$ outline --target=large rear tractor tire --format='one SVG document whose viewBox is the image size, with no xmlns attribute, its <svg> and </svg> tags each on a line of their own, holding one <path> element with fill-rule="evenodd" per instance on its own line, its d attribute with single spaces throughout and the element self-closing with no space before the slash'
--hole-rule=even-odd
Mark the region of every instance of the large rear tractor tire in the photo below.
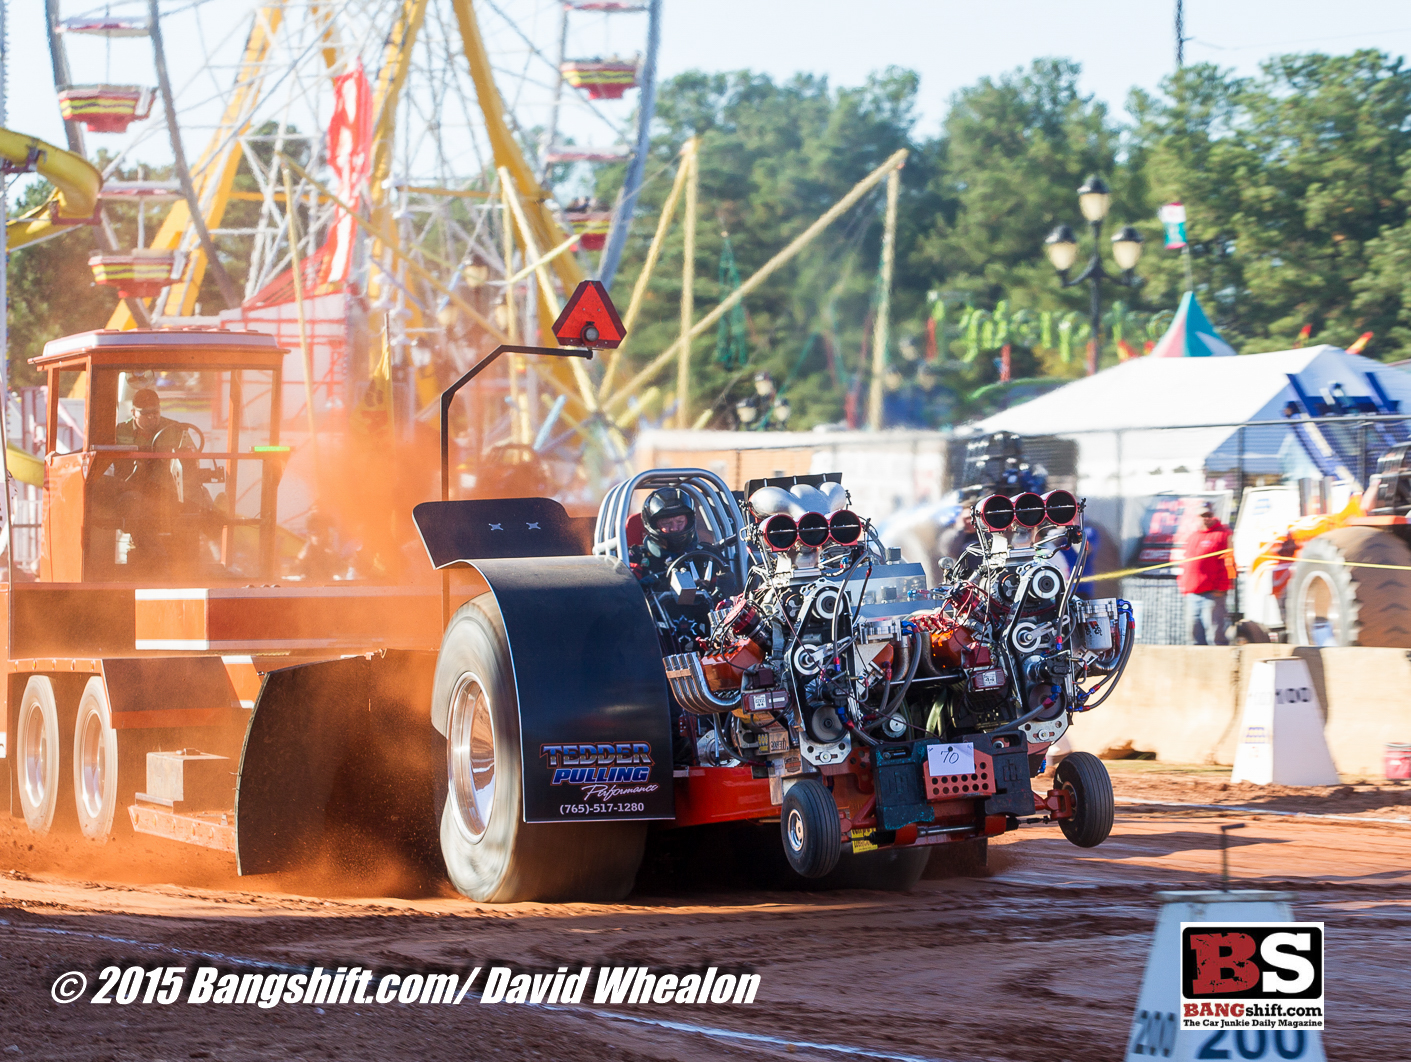
<svg viewBox="0 0 1411 1062">
<path fill-rule="evenodd" d="M 784 796 L 780 823 L 785 855 L 791 868 L 802 877 L 810 879 L 822 878 L 836 867 L 841 855 L 841 825 L 837 807 L 830 790 L 816 778 L 805 778 L 795 783 Z"/>
<path fill-rule="evenodd" d="M 61 711 L 54 681 L 46 676 L 34 675 L 25 686 L 17 719 L 16 747 L 13 754 L 17 772 L 17 787 L 21 808 L 29 830 L 37 835 L 72 829 L 74 813 L 70 780 L 72 776 L 72 710 Z"/>
<path fill-rule="evenodd" d="M 1075 810 L 1073 818 L 1060 820 L 1060 827 L 1069 841 L 1080 847 L 1091 848 L 1100 845 L 1110 834 L 1114 823 L 1115 805 L 1112 783 L 1104 764 L 1097 756 L 1086 752 L 1073 752 L 1063 759 L 1055 773 L 1056 786 L 1069 789 Z"/>
<path fill-rule="evenodd" d="M 1294 644 L 1324 647 L 1361 646 L 1411 648 L 1411 571 L 1348 566 L 1355 563 L 1411 567 L 1411 549 L 1395 535 L 1376 528 L 1355 526 L 1334 529 L 1305 543 L 1295 564 L 1286 599 L 1287 624 Z"/>
<path fill-rule="evenodd" d="M 530 823 L 523 822 L 522 771 L 518 705 L 506 634 L 492 595 L 486 594 L 462 606 L 452 618 L 443 638 L 435 675 L 434 704 L 446 720 L 447 766 L 439 797 L 441 851 L 452 886 L 467 897 L 481 902 L 560 901 L 617 902 L 631 892 L 644 850 L 646 822 Z"/>
</svg>

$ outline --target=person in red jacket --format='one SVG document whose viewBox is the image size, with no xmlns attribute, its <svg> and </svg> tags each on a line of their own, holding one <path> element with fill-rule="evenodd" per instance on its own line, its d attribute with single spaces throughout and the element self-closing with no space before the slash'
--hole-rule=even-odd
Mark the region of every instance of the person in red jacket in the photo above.
<svg viewBox="0 0 1411 1062">
<path fill-rule="evenodd" d="M 1226 598 L 1231 585 L 1230 530 L 1218 519 L 1211 504 L 1205 502 L 1200 511 L 1200 524 L 1186 539 L 1183 545 L 1184 556 L 1191 559 L 1183 562 L 1177 587 L 1186 596 L 1188 625 L 1195 645 L 1226 645 Z"/>
</svg>

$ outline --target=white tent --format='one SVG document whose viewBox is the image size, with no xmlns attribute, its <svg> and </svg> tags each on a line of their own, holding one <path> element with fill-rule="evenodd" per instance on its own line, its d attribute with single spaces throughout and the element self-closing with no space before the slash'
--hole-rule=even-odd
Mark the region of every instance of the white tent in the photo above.
<svg viewBox="0 0 1411 1062">
<path fill-rule="evenodd" d="M 1304 395 L 1333 405 L 1355 403 L 1381 410 L 1386 399 L 1411 414 L 1411 374 L 1332 346 L 1320 346 L 1236 357 L 1138 358 L 1076 381 L 971 425 L 975 432 L 1013 431 L 1025 435 L 1059 435 L 1073 438 L 1079 444 L 1078 493 L 1090 500 L 1089 516 L 1111 530 L 1119 528 L 1126 546 L 1139 534 L 1141 515 L 1150 496 L 1164 492 L 1190 493 L 1216 488 L 1237 489 L 1241 463 L 1246 477 L 1339 477 L 1337 466 L 1354 477 L 1359 473 L 1344 444 L 1338 459 L 1338 433 L 1320 433 L 1335 453 L 1322 453 L 1307 429 L 1284 417 L 1287 405 Z M 1273 426 L 1243 426 L 1252 421 L 1277 421 Z"/>
</svg>

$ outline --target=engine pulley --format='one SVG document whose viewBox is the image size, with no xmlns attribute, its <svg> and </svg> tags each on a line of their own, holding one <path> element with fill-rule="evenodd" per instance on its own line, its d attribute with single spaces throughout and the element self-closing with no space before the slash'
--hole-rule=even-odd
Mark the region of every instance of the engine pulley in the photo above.
<svg viewBox="0 0 1411 1062">
<path fill-rule="evenodd" d="M 1030 593 L 1043 600 L 1054 600 L 1063 589 L 1063 578 L 1056 569 L 1046 567 L 1038 571 L 1032 576 L 1029 586 Z"/>
<path fill-rule="evenodd" d="M 813 710 L 809 715 L 808 724 L 808 730 L 815 740 L 826 743 L 836 741 L 844 734 L 844 728 L 836 709 L 828 704 Z"/>
<path fill-rule="evenodd" d="M 808 677 L 818 674 L 821 668 L 823 655 L 821 646 L 809 645 L 799 645 L 794 650 L 791 656 L 791 662 L 794 672 L 801 676 Z"/>
<path fill-rule="evenodd" d="M 1042 624 L 1026 621 L 1016 625 L 1012 638 L 1015 648 L 1026 654 L 1050 648 L 1054 645 L 1056 632 L 1051 624 Z"/>
<path fill-rule="evenodd" d="M 820 618 L 831 621 L 837 614 L 843 597 L 836 588 L 829 586 L 819 591 L 814 597 L 812 603 L 812 611 Z"/>
</svg>

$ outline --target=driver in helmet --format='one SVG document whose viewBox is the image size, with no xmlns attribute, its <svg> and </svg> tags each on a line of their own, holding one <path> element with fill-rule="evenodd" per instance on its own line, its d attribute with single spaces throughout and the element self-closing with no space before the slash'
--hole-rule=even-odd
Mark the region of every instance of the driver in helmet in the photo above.
<svg viewBox="0 0 1411 1062">
<path fill-rule="evenodd" d="M 710 554 L 713 559 L 701 556 L 687 562 L 697 580 L 707 577 L 706 585 L 698 584 L 699 592 L 686 611 L 699 606 L 704 613 L 723 595 L 735 592 L 729 563 L 719 547 L 699 542 L 694 501 L 688 492 L 676 487 L 667 487 L 654 490 L 644 502 L 641 513 L 644 535 L 643 544 L 629 548 L 629 562 L 634 573 L 646 588 L 658 590 L 669 590 L 667 574 L 675 562 L 692 554 Z"/>
<path fill-rule="evenodd" d="M 664 573 L 672 561 L 690 551 L 700 548 L 697 534 L 694 504 L 689 494 L 679 488 L 667 487 L 653 491 L 646 499 L 641 510 L 644 538 L 642 545 L 631 549 L 631 560 L 634 570 L 639 570 L 639 579 L 649 573 Z"/>
<path fill-rule="evenodd" d="M 634 574 L 656 603 L 660 639 L 664 652 L 688 652 L 698 649 L 698 639 L 707 633 L 709 612 L 717 600 L 734 592 L 734 581 L 721 549 L 699 542 L 694 501 L 689 493 L 679 488 L 669 487 L 654 490 L 645 501 L 641 510 L 643 544 L 629 548 L 629 563 Z M 672 700 L 673 765 L 691 765 L 696 735 L 673 696 Z M 694 579 L 701 580 L 687 601 L 672 592 L 668 573 L 677 559 L 690 567 Z"/>
</svg>

